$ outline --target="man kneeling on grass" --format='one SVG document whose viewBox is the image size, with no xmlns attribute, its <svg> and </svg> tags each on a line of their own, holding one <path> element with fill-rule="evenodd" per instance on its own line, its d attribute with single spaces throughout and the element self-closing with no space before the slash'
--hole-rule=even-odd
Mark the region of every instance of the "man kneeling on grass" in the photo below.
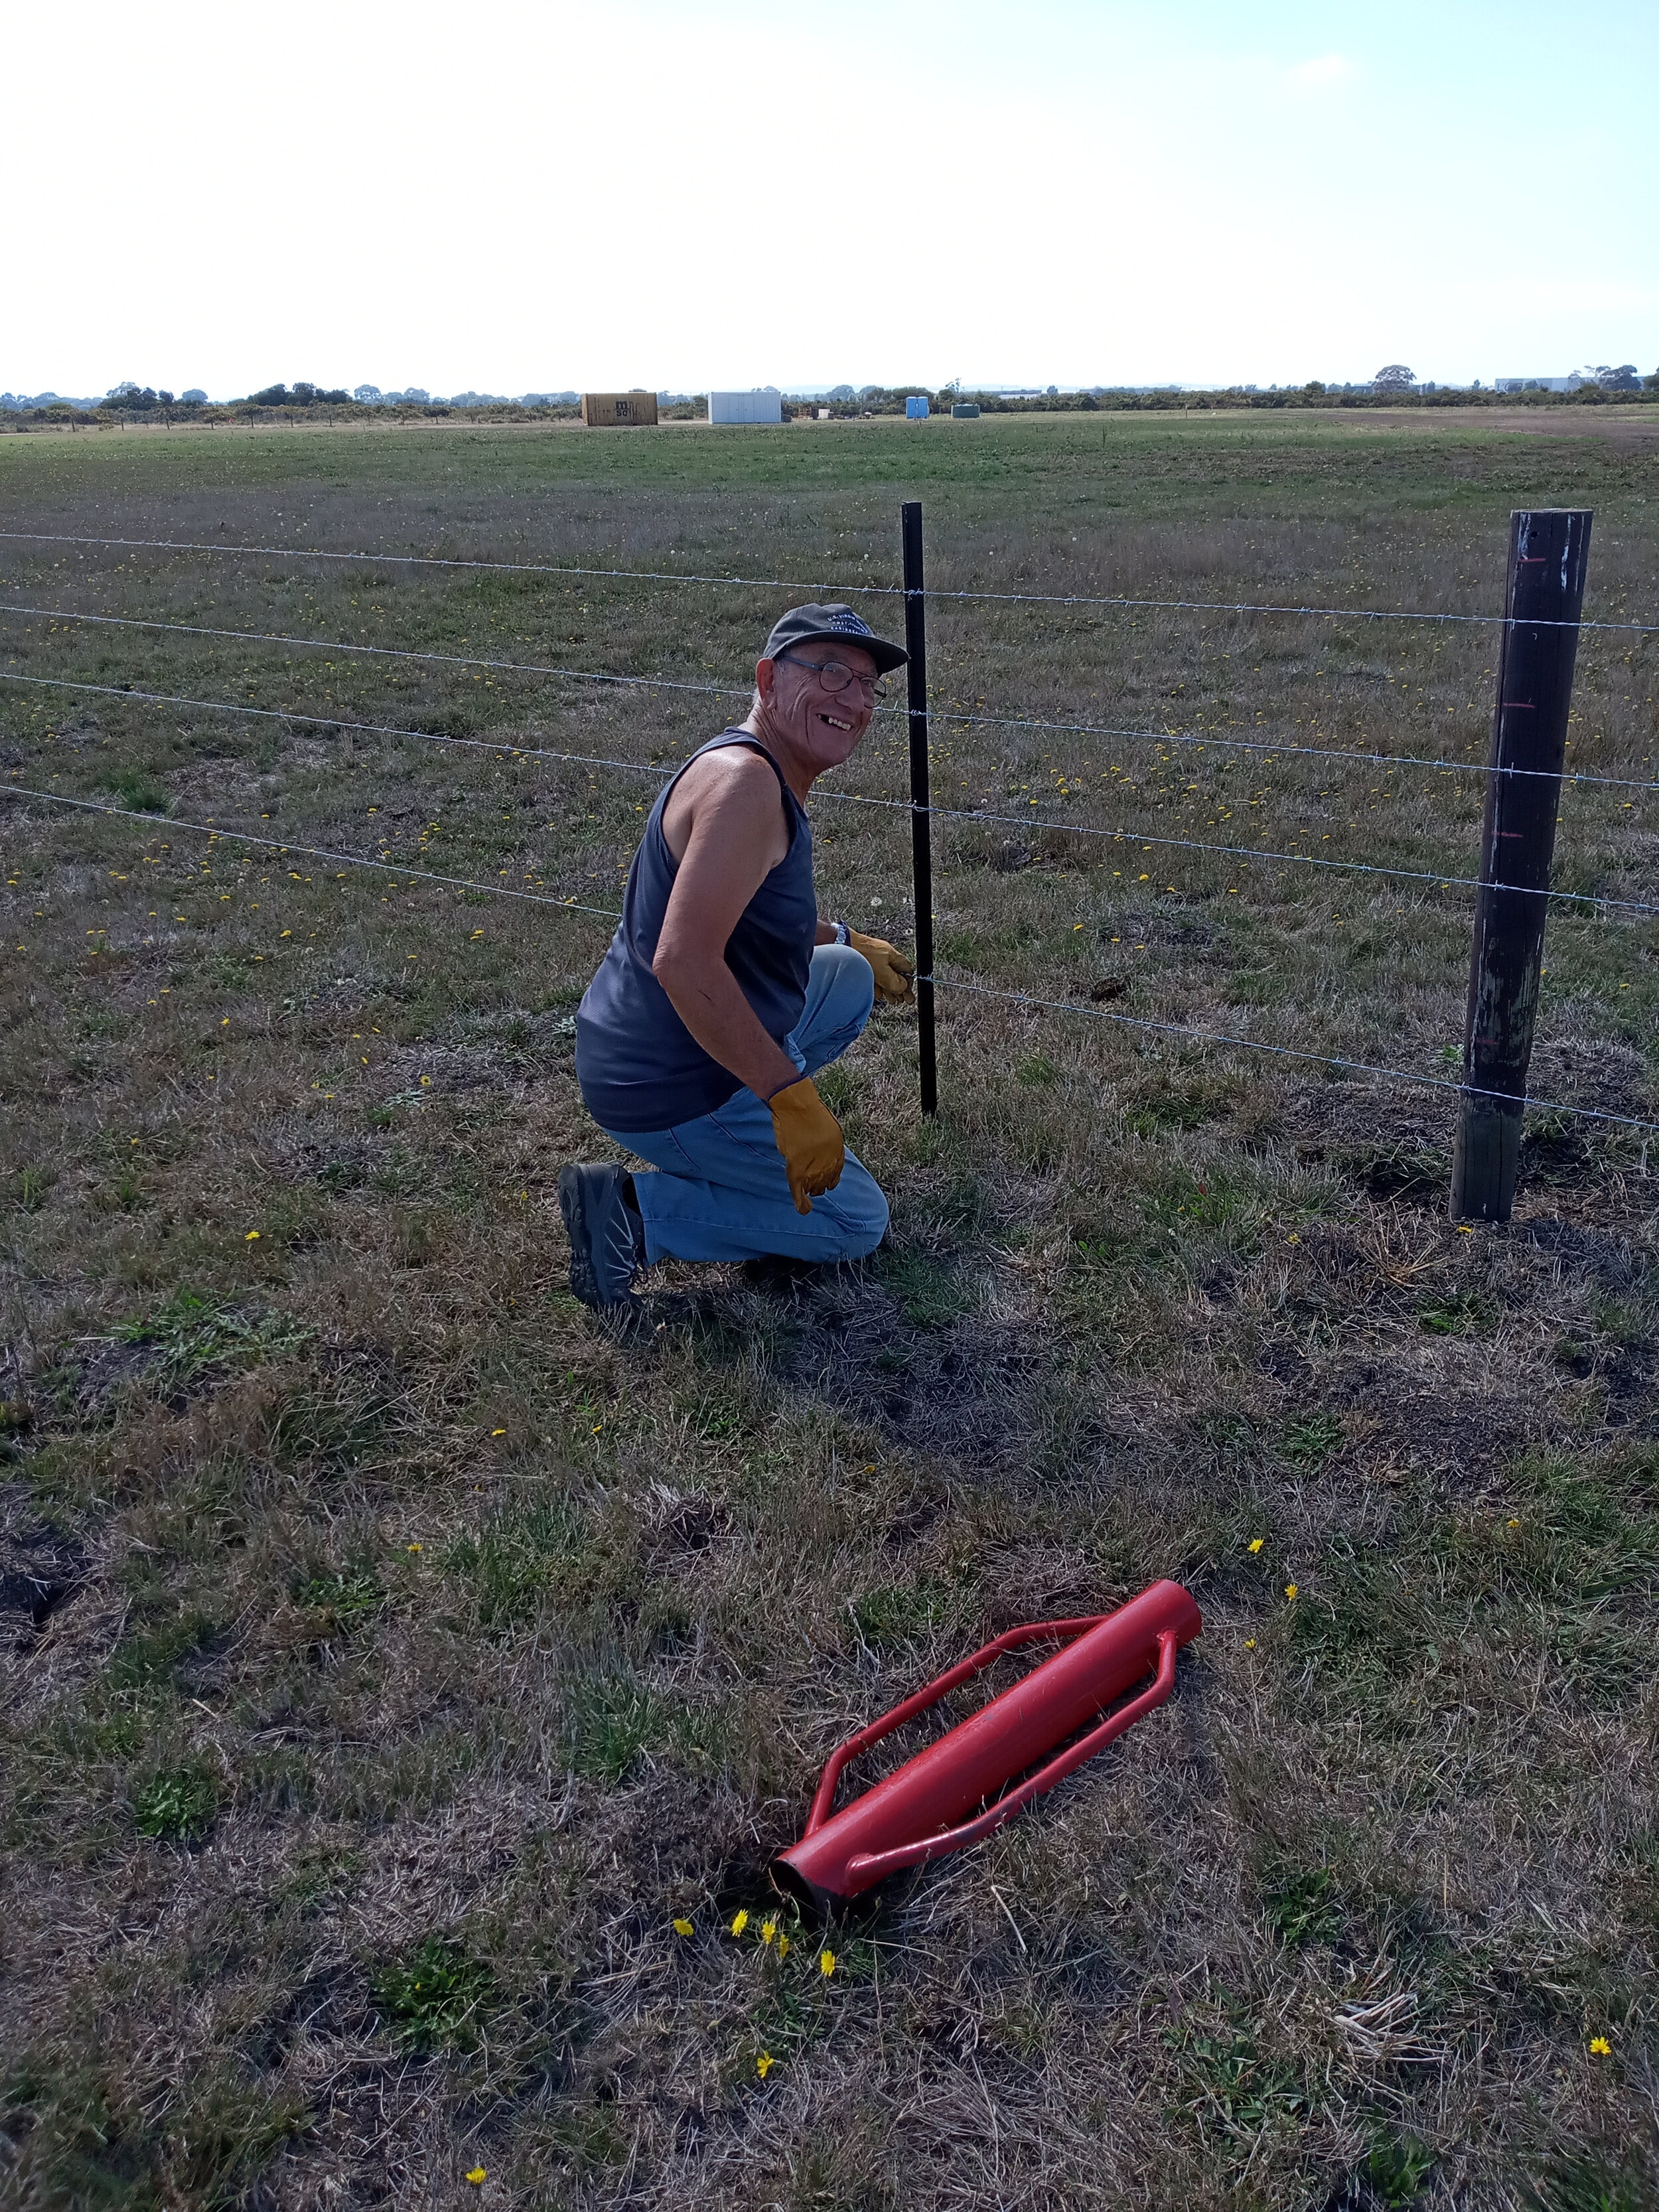
<svg viewBox="0 0 1659 2212">
<path fill-rule="evenodd" d="M 817 778 L 848 760 L 870 726 L 879 678 L 908 659 L 842 605 L 795 607 L 774 627 L 758 665 L 750 717 L 699 749 L 658 798 L 629 874 L 622 922 L 577 1013 L 576 1068 L 586 1104 L 605 1133 L 658 1170 L 632 1174 L 612 1165 L 568 1165 L 559 1176 L 560 1204 L 570 1241 L 572 1291 L 595 1308 L 626 1302 L 637 1270 L 664 1257 L 733 1262 L 770 1254 L 827 1263 L 867 1255 L 884 1234 L 889 1207 L 810 1080 L 862 1033 L 877 992 L 890 1001 L 908 999 L 914 968 L 890 944 L 818 918 L 805 799 Z"/>
</svg>

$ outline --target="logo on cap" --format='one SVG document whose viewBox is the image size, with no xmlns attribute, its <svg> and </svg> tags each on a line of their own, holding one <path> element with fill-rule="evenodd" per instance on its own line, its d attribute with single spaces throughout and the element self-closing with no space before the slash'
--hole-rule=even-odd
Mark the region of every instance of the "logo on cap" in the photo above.
<svg viewBox="0 0 1659 2212">
<path fill-rule="evenodd" d="M 831 617 L 830 628 L 836 631 L 866 635 L 872 635 L 866 623 L 853 611 L 848 611 Z"/>
</svg>

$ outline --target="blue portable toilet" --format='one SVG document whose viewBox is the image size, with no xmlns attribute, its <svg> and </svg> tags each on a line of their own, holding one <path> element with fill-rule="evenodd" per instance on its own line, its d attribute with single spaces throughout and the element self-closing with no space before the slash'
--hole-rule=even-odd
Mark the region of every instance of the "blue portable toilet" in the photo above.
<svg viewBox="0 0 1659 2212">
<path fill-rule="evenodd" d="M 924 421 L 928 419 L 930 411 L 928 398 L 925 395 L 917 394 L 907 396 L 905 405 L 906 419 L 915 421 Z"/>
</svg>

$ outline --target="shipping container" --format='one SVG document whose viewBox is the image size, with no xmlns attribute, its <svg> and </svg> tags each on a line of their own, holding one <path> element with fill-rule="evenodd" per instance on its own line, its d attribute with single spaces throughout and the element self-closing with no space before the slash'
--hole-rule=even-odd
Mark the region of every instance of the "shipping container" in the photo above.
<svg viewBox="0 0 1659 2212">
<path fill-rule="evenodd" d="M 708 396 L 708 419 L 711 423 L 741 424 L 775 424 L 782 422 L 781 395 L 776 389 L 757 389 L 746 392 L 711 392 Z"/>
<path fill-rule="evenodd" d="M 589 427 L 655 426 L 658 422 L 658 403 L 654 392 L 637 390 L 623 393 L 585 393 L 581 400 L 581 420 Z"/>
<path fill-rule="evenodd" d="M 962 420 L 979 419 L 981 412 L 980 405 L 975 403 L 957 402 L 952 404 L 951 411 L 952 419 Z"/>
</svg>

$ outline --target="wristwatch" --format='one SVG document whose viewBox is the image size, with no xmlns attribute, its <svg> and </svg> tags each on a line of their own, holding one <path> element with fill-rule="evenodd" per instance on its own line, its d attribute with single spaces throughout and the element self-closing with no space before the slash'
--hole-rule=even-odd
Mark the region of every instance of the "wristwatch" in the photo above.
<svg viewBox="0 0 1659 2212">
<path fill-rule="evenodd" d="M 837 921 L 833 926 L 836 933 L 835 942 L 839 945 L 845 946 L 850 942 L 850 931 L 848 924 L 842 921 Z"/>
</svg>

